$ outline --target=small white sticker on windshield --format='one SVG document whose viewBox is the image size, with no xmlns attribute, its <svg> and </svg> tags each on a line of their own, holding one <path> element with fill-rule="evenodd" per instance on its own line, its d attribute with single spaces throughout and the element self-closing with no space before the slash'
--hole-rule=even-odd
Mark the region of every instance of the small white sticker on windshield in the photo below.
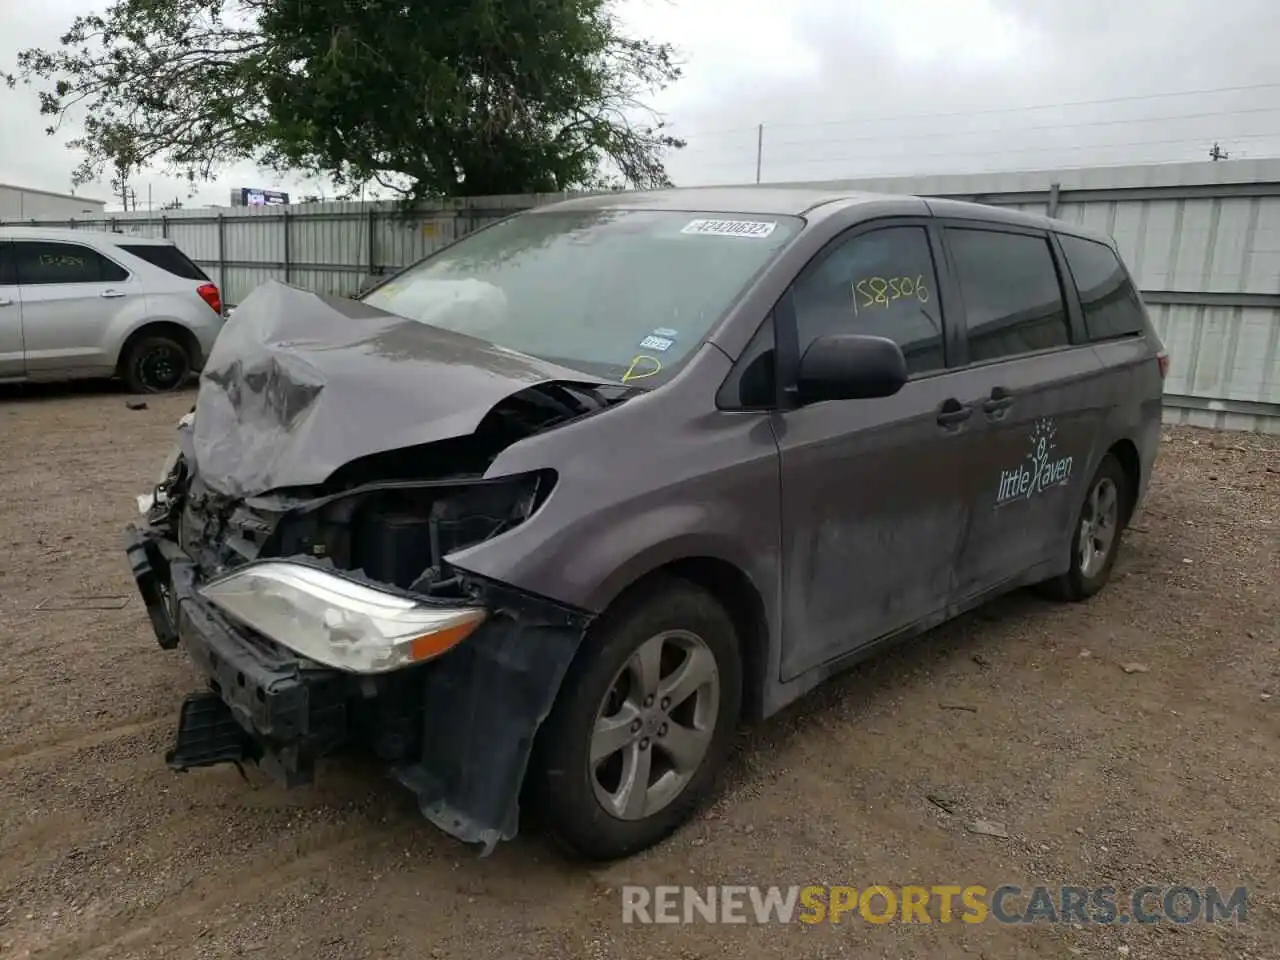
<svg viewBox="0 0 1280 960">
<path fill-rule="evenodd" d="M 639 345 L 640 349 L 654 350 L 660 352 L 665 352 L 674 344 L 674 340 L 654 334 L 650 334 L 640 341 Z"/>
<path fill-rule="evenodd" d="M 684 234 L 693 234 L 714 235 L 760 239 L 768 237 L 777 226 L 776 222 L 762 221 L 707 219 L 695 219 L 680 230 Z"/>
</svg>

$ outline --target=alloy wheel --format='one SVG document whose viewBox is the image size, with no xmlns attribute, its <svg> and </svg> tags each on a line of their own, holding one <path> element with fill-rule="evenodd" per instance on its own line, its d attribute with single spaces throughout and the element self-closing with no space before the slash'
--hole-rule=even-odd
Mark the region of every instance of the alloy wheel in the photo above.
<svg viewBox="0 0 1280 960">
<path fill-rule="evenodd" d="M 1119 516 L 1119 501 L 1117 485 L 1110 477 L 1101 477 L 1092 489 L 1087 500 L 1079 536 L 1080 572 L 1087 579 L 1097 575 L 1105 566 L 1117 533 Z"/>
<path fill-rule="evenodd" d="M 587 771 L 597 801 L 612 815 L 623 820 L 640 820 L 657 813 L 678 797 L 699 769 L 713 738 L 719 706 L 720 676 L 715 656 L 702 638 L 686 630 L 669 630 L 649 638 L 637 648 L 616 676 L 601 704 L 591 736 Z"/>
</svg>

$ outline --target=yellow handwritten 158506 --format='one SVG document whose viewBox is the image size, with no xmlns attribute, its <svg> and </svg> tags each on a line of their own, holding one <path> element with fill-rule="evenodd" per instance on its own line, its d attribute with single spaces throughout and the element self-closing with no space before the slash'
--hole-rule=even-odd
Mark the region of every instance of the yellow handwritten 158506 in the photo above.
<svg viewBox="0 0 1280 960">
<path fill-rule="evenodd" d="M 930 295 L 922 275 L 913 278 L 907 276 L 891 277 L 872 277 L 863 279 L 854 283 L 854 302 L 855 316 L 862 309 L 878 307 L 888 308 L 891 302 L 906 298 L 914 298 L 921 303 L 928 303 Z"/>
</svg>

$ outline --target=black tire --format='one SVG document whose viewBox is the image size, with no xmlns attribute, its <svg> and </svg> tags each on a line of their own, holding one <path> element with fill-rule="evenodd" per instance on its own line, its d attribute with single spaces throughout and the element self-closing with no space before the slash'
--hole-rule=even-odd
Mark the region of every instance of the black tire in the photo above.
<svg viewBox="0 0 1280 960">
<path fill-rule="evenodd" d="M 634 854 L 661 841 L 690 819 L 714 793 L 738 724 L 742 695 L 742 662 L 738 638 L 730 616 L 710 594 L 685 580 L 667 580 L 626 600 L 596 623 L 567 673 L 559 697 L 540 731 L 530 774 L 530 794 L 542 822 L 557 842 L 571 854 L 588 860 L 607 861 Z M 638 819 L 621 819 L 597 798 L 595 781 L 603 775 L 603 764 L 594 768 L 589 763 L 593 731 L 603 706 L 642 646 L 669 631 L 685 631 L 701 640 L 700 656 L 709 650 L 715 661 L 720 693 L 707 710 L 716 717 L 705 754 L 680 791 L 662 807 Z M 657 739 L 652 741 L 650 762 L 657 765 L 666 754 Z M 669 715 L 674 725 L 680 704 L 671 704 Z M 692 695 L 683 704 L 695 702 Z"/>
<path fill-rule="evenodd" d="M 192 360 L 187 348 L 173 337 L 162 334 L 145 335 L 129 346 L 128 350 L 121 363 L 121 374 L 131 392 L 143 394 L 167 393 L 182 388 L 186 383 L 192 371 Z"/>
<path fill-rule="evenodd" d="M 1102 589 L 1109 579 L 1119 552 L 1124 530 L 1128 520 L 1127 507 L 1130 501 L 1130 479 L 1118 459 L 1113 454 L 1107 454 L 1087 487 L 1072 531 L 1070 545 L 1070 563 L 1066 572 L 1039 585 L 1040 592 L 1050 598 L 1070 602 L 1079 602 L 1092 596 Z M 1116 497 L 1115 529 L 1103 562 L 1095 569 L 1087 572 L 1083 563 L 1085 539 L 1084 524 L 1091 517 L 1094 492 L 1107 483 L 1112 485 Z"/>
</svg>

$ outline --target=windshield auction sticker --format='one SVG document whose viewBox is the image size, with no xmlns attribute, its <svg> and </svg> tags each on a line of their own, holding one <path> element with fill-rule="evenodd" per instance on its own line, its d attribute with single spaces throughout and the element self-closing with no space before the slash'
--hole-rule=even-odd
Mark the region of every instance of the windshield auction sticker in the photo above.
<svg viewBox="0 0 1280 960">
<path fill-rule="evenodd" d="M 686 234 L 712 235 L 761 239 L 769 237 L 777 226 L 776 222 L 739 220 L 703 219 L 695 219 L 682 228 L 681 233 Z"/>
</svg>

